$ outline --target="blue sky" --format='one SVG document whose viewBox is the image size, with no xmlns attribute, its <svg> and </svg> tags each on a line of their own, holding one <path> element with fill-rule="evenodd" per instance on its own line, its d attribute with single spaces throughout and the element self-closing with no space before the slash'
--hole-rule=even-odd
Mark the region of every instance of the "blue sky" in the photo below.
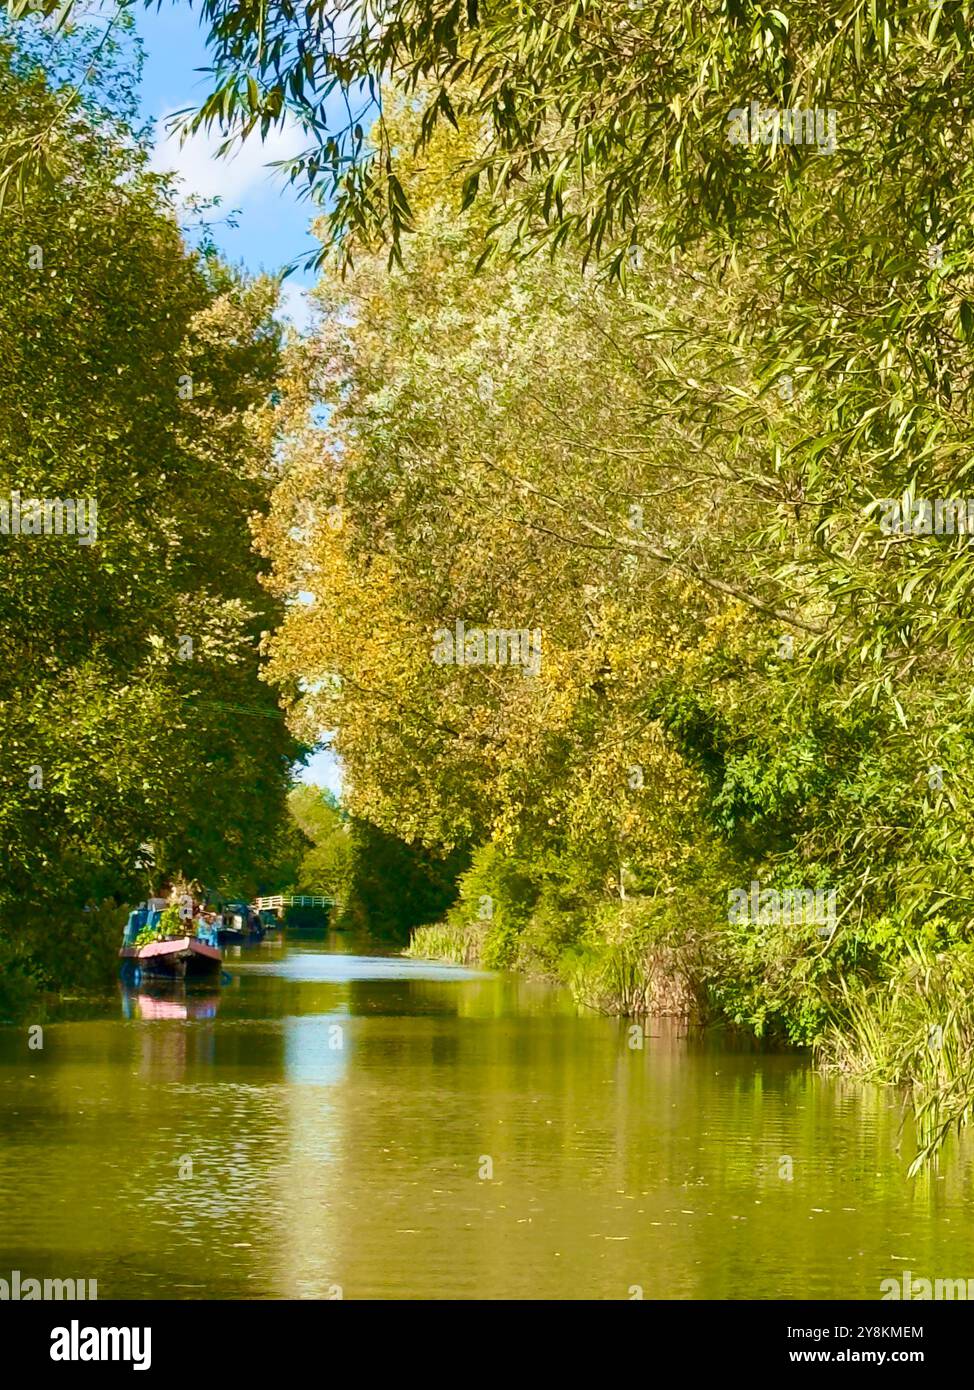
<svg viewBox="0 0 974 1390">
<path fill-rule="evenodd" d="M 254 138 L 231 160 L 216 159 L 219 137 L 198 136 L 183 144 L 166 132 L 167 118 L 174 112 L 198 103 L 207 90 L 207 78 L 197 70 L 207 65 L 206 49 L 198 15 L 186 5 L 164 4 L 160 10 L 137 11 L 137 28 L 145 44 L 146 56 L 142 88 L 143 112 L 156 121 L 155 167 L 180 173 L 184 192 L 223 197 L 219 217 L 238 210 L 238 227 L 215 226 L 214 237 L 228 259 L 253 271 L 274 271 L 315 249 L 317 244 L 309 229 L 313 210 L 279 174 L 266 167 L 269 162 L 297 153 L 306 143 L 297 130 L 270 137 L 267 147 Z M 299 329 L 307 326 L 309 313 L 302 293 L 315 282 L 312 273 L 298 271 L 285 282 L 285 313 Z M 318 783 L 340 794 L 341 772 L 332 754 L 324 748 L 298 773 L 301 781 Z"/>
<path fill-rule="evenodd" d="M 160 169 L 175 170 L 181 177 L 184 192 L 222 197 L 220 216 L 238 210 L 238 227 L 217 226 L 216 240 L 231 261 L 244 264 L 250 271 L 275 271 L 318 247 L 309 226 L 314 210 L 279 173 L 266 167 L 270 162 L 298 153 L 307 142 L 297 127 L 270 134 L 266 147 L 255 137 L 229 159 L 216 159 L 220 136 L 199 134 L 182 144 L 176 134 L 167 134 L 168 118 L 176 111 L 199 103 L 209 90 L 207 75 L 199 71 L 208 61 L 198 14 L 185 5 L 166 4 L 159 10 L 137 11 L 136 24 L 147 49 L 142 88 L 143 110 L 156 121 L 156 151 L 153 164 Z M 299 327 L 308 323 L 302 292 L 313 285 L 313 274 L 298 270 L 285 284 L 286 307 Z"/>
</svg>

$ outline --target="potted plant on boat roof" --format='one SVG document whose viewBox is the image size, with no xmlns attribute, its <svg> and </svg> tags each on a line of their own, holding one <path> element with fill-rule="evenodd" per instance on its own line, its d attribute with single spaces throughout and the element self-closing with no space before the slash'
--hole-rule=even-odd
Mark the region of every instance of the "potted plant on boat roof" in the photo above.
<svg viewBox="0 0 974 1390">
<path fill-rule="evenodd" d="M 162 912 L 158 928 L 159 939 L 168 939 L 180 937 L 187 934 L 187 925 L 182 915 L 178 904 L 172 904 Z"/>
<path fill-rule="evenodd" d="M 181 917 L 178 906 L 173 904 L 162 911 L 159 922 L 156 926 L 145 926 L 138 934 L 133 944 L 136 948 L 140 948 L 155 941 L 177 938 L 186 935 L 186 926 Z"/>
</svg>

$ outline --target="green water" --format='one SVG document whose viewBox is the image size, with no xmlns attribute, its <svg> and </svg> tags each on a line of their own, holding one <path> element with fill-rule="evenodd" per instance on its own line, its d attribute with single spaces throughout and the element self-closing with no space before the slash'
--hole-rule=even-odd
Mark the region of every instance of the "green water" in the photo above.
<svg viewBox="0 0 974 1390">
<path fill-rule="evenodd" d="M 636 1285 L 646 1298 L 878 1298 L 884 1277 L 974 1277 L 970 1148 L 954 1147 L 939 1174 L 911 1183 L 899 1104 L 893 1095 L 823 1080 L 800 1058 L 764 1055 L 686 1039 L 674 1028 L 654 1023 L 639 1050 L 620 1021 L 581 1015 L 563 993 L 519 979 L 343 950 L 339 939 L 261 947 L 226 962 L 230 978 L 216 994 L 180 998 L 121 993 L 93 1017 L 44 1025 L 42 1050 L 29 1049 L 27 1027 L 0 1029 L 0 1276 L 96 1278 L 100 1297 L 252 1297 L 627 1299 Z"/>
</svg>

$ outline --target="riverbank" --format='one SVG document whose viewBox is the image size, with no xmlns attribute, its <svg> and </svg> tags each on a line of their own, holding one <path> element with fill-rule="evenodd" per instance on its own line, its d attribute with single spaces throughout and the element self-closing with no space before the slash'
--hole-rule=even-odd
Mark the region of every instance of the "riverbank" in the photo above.
<svg viewBox="0 0 974 1390">
<path fill-rule="evenodd" d="M 118 973 L 118 955 L 127 909 L 110 900 L 74 910 L 62 904 L 24 905 L 18 916 L 16 936 L 0 935 L 0 1022 L 15 1022 L 29 1015 L 39 1019 L 55 1000 L 98 995 L 114 988 Z"/>
<path fill-rule="evenodd" d="M 404 954 L 413 959 L 441 960 L 461 965 L 515 970 L 527 976 L 565 987 L 577 1003 L 608 1016 L 675 1018 L 692 1025 L 714 1021 L 696 944 L 650 939 L 633 923 L 639 920 L 638 905 L 634 913 L 618 915 L 615 934 L 604 936 L 602 923 L 587 935 L 568 928 L 552 932 L 546 940 L 538 930 L 505 941 L 506 949 L 499 952 L 486 924 L 472 924 L 452 919 L 414 929 Z"/>
</svg>

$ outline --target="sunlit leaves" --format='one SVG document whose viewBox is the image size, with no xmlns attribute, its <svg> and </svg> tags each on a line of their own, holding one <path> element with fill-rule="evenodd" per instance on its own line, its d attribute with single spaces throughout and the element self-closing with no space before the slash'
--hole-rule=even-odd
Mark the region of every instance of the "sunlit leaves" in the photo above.
<svg viewBox="0 0 974 1390">
<path fill-rule="evenodd" d="M 0 239 L 0 497 L 94 498 L 98 506 L 98 541 L 85 547 L 69 536 L 4 537 L 0 552 L 0 722 L 4 754 L 0 767 L 0 934 L 50 930 L 93 897 L 144 895 L 150 881 L 181 872 L 205 880 L 248 873 L 278 832 L 293 747 L 274 694 L 258 679 L 260 632 L 273 625 L 274 608 L 259 585 L 248 521 L 266 502 L 273 427 L 268 400 L 277 367 L 280 331 L 270 318 L 278 289 L 272 281 L 242 282 L 214 261 L 205 263 L 186 250 L 159 178 L 142 173 L 143 151 L 130 130 L 121 138 L 115 119 L 96 122 L 90 111 L 60 145 L 50 179 L 25 182 L 23 205 L 5 210 Z M 3 52 L 0 123 L 7 139 L 29 141 L 55 118 L 61 99 L 36 74 L 18 78 Z M 27 770 L 41 767 L 43 782 L 32 787 Z"/>
</svg>

